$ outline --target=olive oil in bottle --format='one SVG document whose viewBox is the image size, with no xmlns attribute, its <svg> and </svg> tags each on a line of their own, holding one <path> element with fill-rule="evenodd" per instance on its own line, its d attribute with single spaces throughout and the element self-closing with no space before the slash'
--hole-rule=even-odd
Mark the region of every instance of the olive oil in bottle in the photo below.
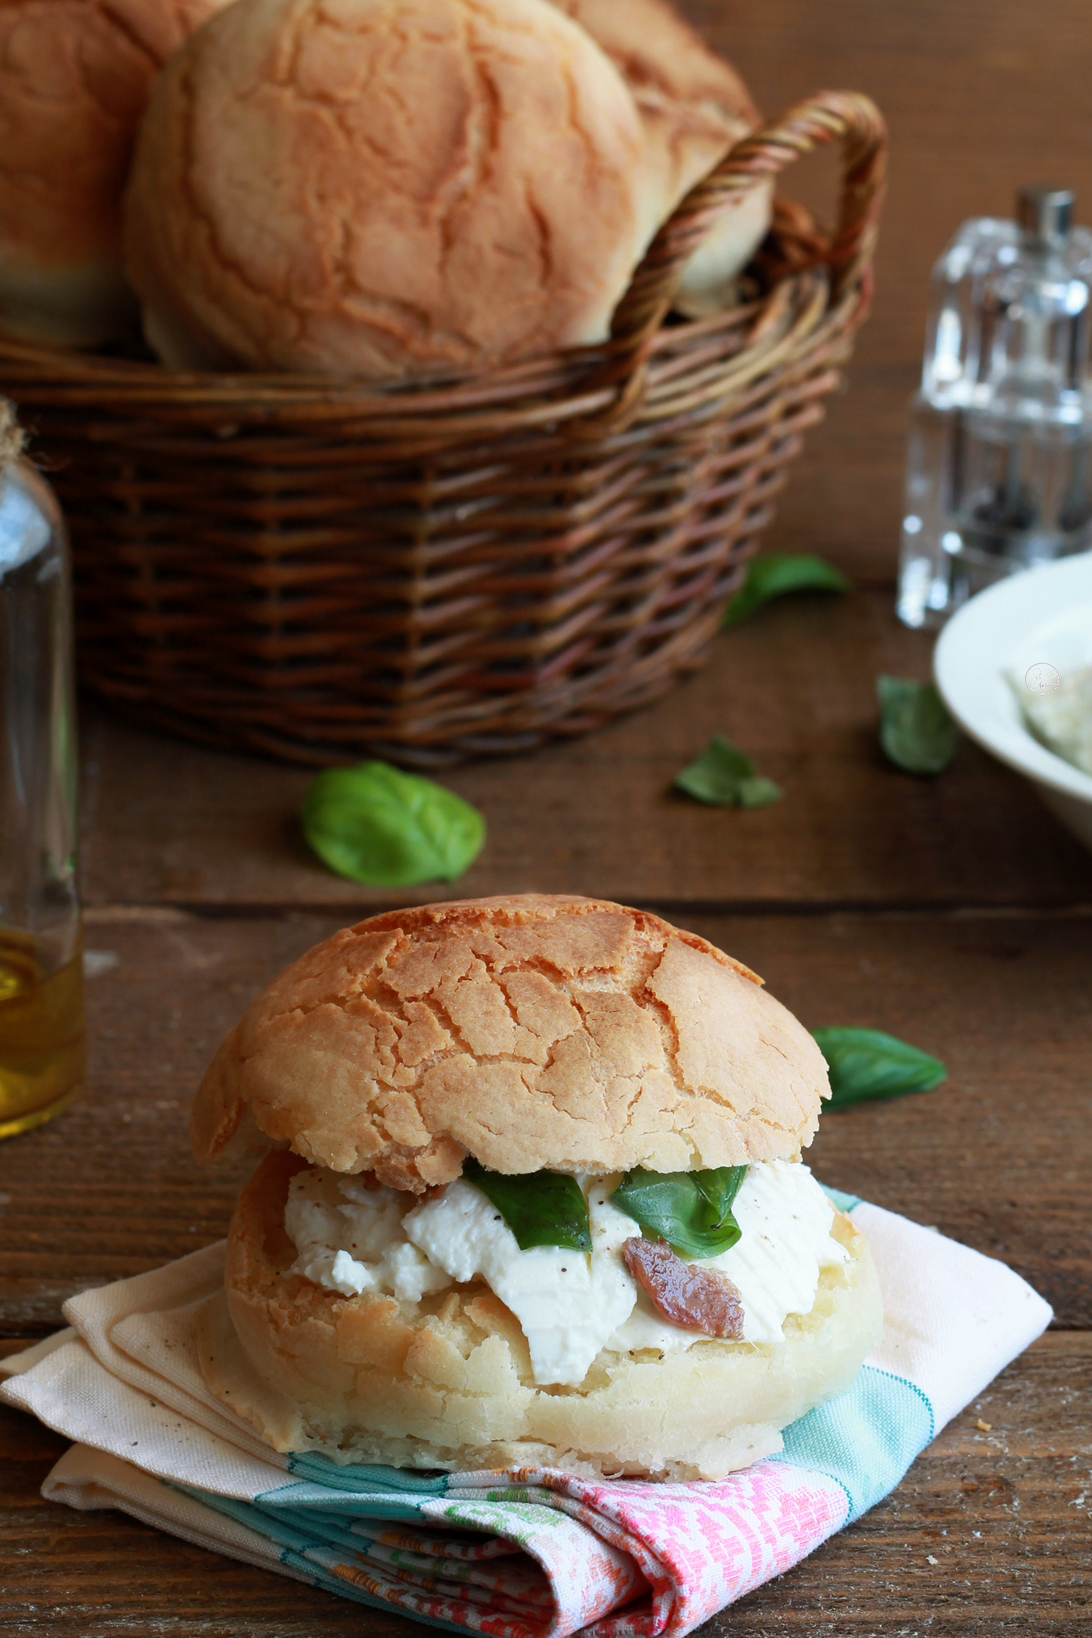
<svg viewBox="0 0 1092 1638">
<path fill-rule="evenodd" d="M 84 1004 L 80 917 L 76 871 L 76 758 L 71 601 L 67 547 L 63 523 L 54 497 L 38 473 L 20 457 L 20 438 L 10 406 L 0 400 L 0 1140 L 44 1123 L 76 1097 L 84 1074 Z"/>
<path fill-rule="evenodd" d="M 82 955 L 78 945 L 74 954 L 60 965 L 48 966 L 48 952 L 37 948 L 28 935 L 0 930 L 0 1138 L 12 1136 L 45 1122 L 69 1103 L 79 1092 L 84 1076 L 85 1045 Z"/>
</svg>

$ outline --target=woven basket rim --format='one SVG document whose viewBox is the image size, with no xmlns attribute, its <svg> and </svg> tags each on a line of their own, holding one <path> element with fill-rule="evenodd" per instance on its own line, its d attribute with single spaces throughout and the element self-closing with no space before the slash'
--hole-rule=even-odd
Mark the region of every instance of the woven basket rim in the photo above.
<svg viewBox="0 0 1092 1638">
<path fill-rule="evenodd" d="M 548 401 L 552 418 L 589 413 L 614 398 L 612 385 L 595 383 L 633 365 L 632 346 L 620 338 L 534 355 L 502 368 L 378 382 L 349 378 L 233 372 L 197 375 L 170 371 L 156 360 L 80 352 L 19 341 L 0 333 L 0 360 L 12 385 L 31 389 L 34 402 L 48 399 L 51 388 L 75 403 L 74 394 L 88 394 L 102 408 L 127 404 L 183 410 L 298 411 L 327 411 L 336 417 L 383 415 L 399 422 L 484 408 Z M 656 378 L 669 373 L 675 355 L 721 337 L 727 331 L 769 328 L 775 301 L 790 309 L 807 278 L 823 280 L 825 317 L 833 313 L 826 256 L 832 239 L 800 204 L 778 198 L 778 217 L 790 223 L 793 237 L 807 235 L 817 253 L 782 275 L 770 287 L 710 316 L 659 324 L 645 347 L 645 361 Z M 866 297 L 861 276 L 837 304 L 844 311 L 857 308 Z M 767 241 L 783 250 L 785 238 L 775 217 Z M 741 359 L 753 344 L 750 339 L 740 349 Z"/>
<path fill-rule="evenodd" d="M 770 292 L 706 319 L 664 324 L 684 262 L 740 194 L 819 144 L 839 141 L 844 152 L 838 226 L 833 235 L 823 234 L 803 207 L 779 202 L 800 235 L 811 230 L 815 262 L 824 263 L 831 279 L 828 310 L 868 302 L 870 261 L 883 185 L 885 131 L 881 116 L 868 98 L 849 92 L 823 92 L 795 106 L 774 123 L 742 140 L 686 197 L 656 235 L 616 311 L 611 338 L 604 342 L 547 352 L 507 364 L 441 372 L 385 382 L 281 372 L 171 372 L 155 361 L 76 352 L 0 337 L 0 358 L 12 387 L 33 388 L 33 400 L 44 402 L 51 387 L 75 404 L 82 393 L 93 393 L 100 406 L 158 407 L 164 412 L 249 410 L 254 417 L 307 410 L 313 414 L 414 423 L 413 432 L 424 432 L 423 421 L 510 410 L 537 400 L 540 413 L 568 418 L 599 415 L 605 407 L 612 422 L 628 418 L 646 385 L 647 367 L 685 337 L 688 343 L 755 320 L 755 337 L 761 330 Z"/>
</svg>

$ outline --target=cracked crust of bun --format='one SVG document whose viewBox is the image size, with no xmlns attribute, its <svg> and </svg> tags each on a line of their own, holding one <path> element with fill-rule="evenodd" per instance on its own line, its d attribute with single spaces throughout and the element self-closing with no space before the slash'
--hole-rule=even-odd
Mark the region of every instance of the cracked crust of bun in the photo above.
<svg viewBox="0 0 1092 1638">
<path fill-rule="evenodd" d="M 225 1039 L 196 1093 L 190 1122 L 194 1153 L 203 1164 L 244 1147 L 287 1147 L 310 1162 L 342 1172 L 372 1171 L 383 1184 L 419 1193 L 459 1177 L 467 1153 L 495 1172 L 611 1173 L 639 1166 L 669 1172 L 796 1157 L 816 1130 L 821 1097 L 829 1095 L 826 1065 L 814 1040 L 748 969 L 703 940 L 648 913 L 584 898 L 526 895 L 436 904 L 381 915 L 339 932 L 304 955 L 268 987 Z"/>
<path fill-rule="evenodd" d="M 616 65 L 635 99 L 645 137 L 642 196 L 653 209 L 645 230 L 649 241 L 678 203 L 761 119 L 747 89 L 731 64 L 707 47 L 697 32 L 664 0 L 552 0 L 587 31 Z M 729 283 L 748 261 L 769 228 L 773 185 L 762 181 L 741 196 L 685 264 L 675 305 L 688 316 L 703 317 L 725 306 Z"/>
<path fill-rule="evenodd" d="M 343 1297 L 287 1271 L 296 1253 L 282 1226 L 289 1178 L 303 1163 L 284 1153 L 268 1156 L 238 1201 L 229 1233 L 225 1301 L 206 1317 L 198 1346 L 202 1369 L 211 1390 L 279 1451 L 318 1451 L 338 1463 L 373 1462 L 409 1467 L 476 1469 L 544 1465 L 592 1475 L 630 1474 L 669 1480 L 717 1479 L 781 1448 L 780 1429 L 850 1385 L 867 1352 L 882 1335 L 882 1305 L 868 1244 L 846 1217 L 836 1216 L 832 1233 L 851 1253 L 846 1264 L 823 1271 L 812 1313 L 789 1317 L 783 1343 L 774 1347 L 707 1340 L 679 1354 L 601 1352 L 580 1387 L 539 1389 L 534 1383 L 526 1341 L 515 1317 L 480 1280 L 429 1295 L 419 1305 L 381 1296 Z"/>
<path fill-rule="evenodd" d="M 143 302 L 147 335 L 171 367 L 250 367 L 391 379 L 431 370 L 489 365 L 560 346 L 600 340 L 642 251 L 641 126 L 634 102 L 615 67 L 584 31 L 544 0 L 238 0 L 176 55 L 157 83 L 138 145 L 126 203 L 126 269 Z"/>
<path fill-rule="evenodd" d="M 649 149 L 646 163 L 662 167 L 662 185 L 668 210 L 743 136 L 759 124 L 759 114 L 744 83 L 731 65 L 707 47 L 700 35 L 663 0 L 551 0 L 593 38 L 619 70 L 638 106 Z"/>
<path fill-rule="evenodd" d="M 132 324 L 135 305 L 122 280 L 120 236 L 121 200 L 137 129 L 157 71 L 195 28 L 220 7 L 224 0 L 0 0 L 0 127 L 4 156 L 0 174 L 0 325 L 9 332 L 49 344 L 91 346 L 114 338 Z"/>
</svg>

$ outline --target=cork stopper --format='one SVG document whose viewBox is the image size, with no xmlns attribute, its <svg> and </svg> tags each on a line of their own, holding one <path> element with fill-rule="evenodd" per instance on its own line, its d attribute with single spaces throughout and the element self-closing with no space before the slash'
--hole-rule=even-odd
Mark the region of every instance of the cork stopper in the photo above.
<svg viewBox="0 0 1092 1638">
<path fill-rule="evenodd" d="M 9 401 L 0 398 L 0 471 L 6 469 L 22 452 L 25 441 L 25 435 L 19 426 L 14 407 Z"/>
</svg>

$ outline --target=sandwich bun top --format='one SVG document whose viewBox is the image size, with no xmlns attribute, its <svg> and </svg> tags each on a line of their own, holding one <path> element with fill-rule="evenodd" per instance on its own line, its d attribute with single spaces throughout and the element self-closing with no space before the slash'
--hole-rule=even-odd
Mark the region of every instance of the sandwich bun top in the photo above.
<svg viewBox="0 0 1092 1638">
<path fill-rule="evenodd" d="M 438 904 L 386 913 L 339 932 L 296 961 L 264 991 L 223 1042 L 197 1092 L 190 1120 L 194 1152 L 201 1163 L 247 1148 L 287 1147 L 310 1162 L 342 1172 L 372 1171 L 381 1183 L 416 1192 L 457 1179 L 467 1153 L 495 1172 L 609 1173 L 641 1166 L 662 1172 L 794 1158 L 815 1133 L 821 1098 L 830 1095 L 825 1063 L 815 1041 L 749 970 L 699 937 L 644 912 L 581 897 L 518 895 Z"/>
<path fill-rule="evenodd" d="M 171 367 L 243 367 L 314 371 L 384 380 L 431 369 L 487 365 L 557 347 L 602 339 L 646 239 L 641 118 L 618 71 L 589 35 L 544 0 L 237 0 L 178 52 L 157 83 L 140 136 L 126 200 L 125 268 L 143 303 L 148 340 Z"/>
<path fill-rule="evenodd" d="M 92 345 L 113 338 L 131 318 L 132 300 L 121 281 L 120 229 L 121 199 L 136 131 L 158 69 L 196 27 L 221 6 L 224 0 L 0 0 L 0 322 L 7 331 L 50 343 Z"/>
</svg>

